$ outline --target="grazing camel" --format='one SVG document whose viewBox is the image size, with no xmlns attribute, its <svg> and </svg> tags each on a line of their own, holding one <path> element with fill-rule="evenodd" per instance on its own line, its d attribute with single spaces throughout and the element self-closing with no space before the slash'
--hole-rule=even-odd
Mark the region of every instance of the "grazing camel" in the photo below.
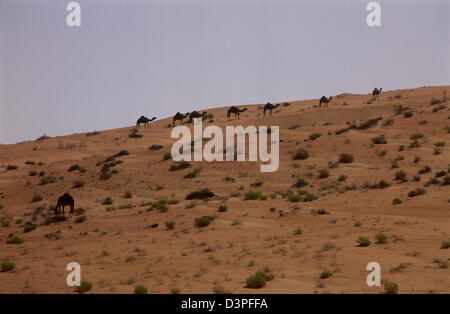
<svg viewBox="0 0 450 314">
<path fill-rule="evenodd" d="M 56 217 L 61 211 L 62 208 L 62 213 L 65 215 L 64 207 L 66 206 L 70 206 L 69 219 L 72 215 L 73 217 L 74 205 L 74 199 L 67 193 L 65 193 L 65 194 L 58 198 L 57 204 L 54 210 Z"/>
<path fill-rule="evenodd" d="M 373 99 L 374 100 L 379 100 L 379 97 L 381 93 L 382 89 L 380 86 L 380 89 L 376 88 L 375 87 L 372 93 Z"/>
<path fill-rule="evenodd" d="M 173 121 L 172 125 L 175 126 L 177 120 L 179 120 L 181 125 L 182 124 L 183 124 L 184 117 L 185 118 L 190 114 L 188 113 L 184 114 L 184 115 L 179 112 L 177 112 L 173 117 Z"/>
<path fill-rule="evenodd" d="M 319 108 L 321 108 L 322 106 L 323 103 L 324 105 L 323 104 L 324 109 L 326 107 L 328 107 L 328 103 L 331 101 L 332 97 L 331 95 L 328 99 L 326 96 L 322 96 L 319 101 Z"/>
<path fill-rule="evenodd" d="M 268 110 L 271 117 L 272 113 L 273 109 L 274 109 L 280 106 L 280 104 L 274 105 L 270 104 L 272 103 L 268 103 L 264 106 L 263 113 L 264 117 L 267 110 Z"/>
<path fill-rule="evenodd" d="M 192 111 L 194 112 L 190 113 L 189 118 L 189 122 L 192 123 L 194 118 L 202 118 L 206 116 L 207 112 L 205 111 L 201 113 L 200 113 L 196 111 Z"/>
<path fill-rule="evenodd" d="M 227 121 L 231 120 L 231 114 L 233 114 L 235 115 L 235 119 L 240 119 L 240 117 L 239 117 L 241 112 L 247 111 L 247 108 L 240 109 L 234 106 L 233 106 L 229 108 L 227 112 Z"/>
<path fill-rule="evenodd" d="M 136 127 L 139 128 L 140 126 L 140 124 L 144 124 L 144 128 L 149 126 L 148 123 L 152 121 L 157 119 L 158 118 L 154 117 L 151 119 L 146 118 L 148 117 L 142 116 L 137 120 Z"/>
</svg>

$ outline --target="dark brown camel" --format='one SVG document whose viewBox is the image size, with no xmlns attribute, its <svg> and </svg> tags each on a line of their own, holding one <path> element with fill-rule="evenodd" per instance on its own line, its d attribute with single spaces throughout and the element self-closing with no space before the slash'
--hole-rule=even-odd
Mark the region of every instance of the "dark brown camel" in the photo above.
<svg viewBox="0 0 450 314">
<path fill-rule="evenodd" d="M 229 108 L 227 112 L 227 121 L 231 120 L 231 114 L 233 114 L 235 115 L 235 119 L 240 119 L 240 113 L 248 110 L 247 109 L 247 108 L 240 109 L 234 106 L 233 106 Z"/>
<path fill-rule="evenodd" d="M 372 93 L 373 99 L 374 100 L 379 100 L 379 97 L 381 93 L 382 89 L 380 86 L 380 89 L 376 88 L 375 87 Z"/>
<path fill-rule="evenodd" d="M 194 112 L 190 113 L 189 118 L 189 122 L 192 123 L 194 118 L 202 118 L 206 116 L 207 112 L 205 111 L 201 113 L 200 113 L 196 111 L 192 111 Z"/>
<path fill-rule="evenodd" d="M 152 121 L 157 119 L 158 118 L 154 117 L 151 119 L 146 118 L 148 117 L 142 116 L 137 120 L 136 127 L 138 127 L 139 128 L 141 124 L 144 124 L 144 128 L 149 126 L 148 123 Z"/>
<path fill-rule="evenodd" d="M 322 106 L 322 104 L 324 104 L 323 107 L 327 107 L 328 107 L 328 103 L 331 101 L 332 97 L 331 95 L 328 99 L 326 96 L 322 96 L 320 99 L 319 104 L 319 108 L 321 108 Z"/>
<path fill-rule="evenodd" d="M 263 112 L 264 117 L 267 110 L 268 112 L 269 110 L 270 117 L 272 114 L 273 109 L 275 109 L 280 106 L 280 104 L 274 105 L 270 103 L 267 103 L 264 107 Z"/>
<path fill-rule="evenodd" d="M 187 113 L 184 115 L 179 112 L 177 112 L 173 117 L 173 121 L 172 125 L 175 126 L 177 120 L 178 121 L 179 119 L 180 123 L 181 124 L 182 124 L 184 119 L 185 118 L 190 114 L 188 113 Z"/>
<path fill-rule="evenodd" d="M 73 217 L 74 205 L 74 199 L 67 193 L 65 193 L 65 194 L 58 198 L 57 204 L 54 210 L 56 216 L 62 211 L 63 215 L 65 215 L 64 207 L 66 206 L 70 206 L 69 219 L 72 215 Z"/>
</svg>

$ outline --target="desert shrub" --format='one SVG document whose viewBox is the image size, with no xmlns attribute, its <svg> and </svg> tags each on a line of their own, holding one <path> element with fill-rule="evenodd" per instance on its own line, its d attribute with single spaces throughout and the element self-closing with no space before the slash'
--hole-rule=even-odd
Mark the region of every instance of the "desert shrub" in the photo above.
<svg viewBox="0 0 450 314">
<path fill-rule="evenodd" d="M 86 137 L 95 136 L 100 134 L 100 132 L 96 131 L 92 131 L 94 132 L 90 132 L 86 133 Z"/>
<path fill-rule="evenodd" d="M 257 191 L 247 191 L 244 196 L 244 200 L 255 200 L 259 199 L 264 195 L 261 192 Z"/>
<path fill-rule="evenodd" d="M 426 193 L 425 189 L 421 188 L 417 188 L 417 189 L 409 191 L 408 193 L 408 197 L 414 197 L 425 194 Z"/>
<path fill-rule="evenodd" d="M 392 119 L 388 119 L 384 121 L 382 125 L 385 126 L 392 126 L 394 124 L 394 120 Z"/>
<path fill-rule="evenodd" d="M 358 243 L 360 247 L 366 247 L 370 245 L 371 243 L 370 239 L 367 237 L 360 236 L 359 238 L 358 236 L 357 243 Z"/>
<path fill-rule="evenodd" d="M 171 290 L 171 294 L 180 294 L 181 292 L 182 291 L 178 288 L 172 288 Z"/>
<path fill-rule="evenodd" d="M 418 172 L 418 174 L 423 174 L 431 172 L 431 168 L 427 165 L 425 166 L 423 166 Z"/>
<path fill-rule="evenodd" d="M 208 226 L 212 221 L 215 218 L 211 216 L 203 216 L 199 218 L 197 218 L 195 219 L 194 224 L 197 228 L 200 228 Z"/>
<path fill-rule="evenodd" d="M 127 199 L 131 199 L 132 198 L 132 194 L 131 191 L 128 190 L 124 193 L 123 198 Z"/>
<path fill-rule="evenodd" d="M 347 180 L 347 176 L 345 175 L 341 175 L 338 177 L 338 181 L 341 182 L 343 182 Z"/>
<path fill-rule="evenodd" d="M 81 168 L 79 164 L 73 164 L 75 165 L 71 165 L 68 170 L 68 172 L 71 172 L 75 170 L 79 170 Z"/>
<path fill-rule="evenodd" d="M 439 148 L 434 148 L 433 151 L 433 155 L 438 155 L 442 153 L 442 150 Z"/>
<path fill-rule="evenodd" d="M 448 175 L 446 175 L 442 180 L 441 185 L 450 185 L 450 176 Z"/>
<path fill-rule="evenodd" d="M 86 215 L 83 215 L 79 216 L 76 218 L 75 223 L 81 223 L 87 220 L 87 216 Z"/>
<path fill-rule="evenodd" d="M 131 130 L 130 131 L 130 132 L 128 136 L 130 138 L 142 138 L 143 136 L 142 134 L 138 133 L 138 130 L 137 129 L 133 129 Z"/>
<path fill-rule="evenodd" d="M 73 188 L 80 188 L 84 186 L 85 184 L 85 182 L 81 180 L 77 180 L 73 182 Z"/>
<path fill-rule="evenodd" d="M 398 285 L 396 283 L 388 281 L 387 280 L 384 284 L 384 289 L 386 293 L 391 294 L 397 294 L 398 292 Z"/>
<path fill-rule="evenodd" d="M 381 233 L 375 235 L 376 240 L 376 244 L 383 244 L 387 243 L 387 236 L 385 234 Z"/>
<path fill-rule="evenodd" d="M 246 287 L 249 288 L 256 289 L 263 288 L 266 284 L 266 280 L 264 276 L 262 274 L 258 273 L 248 277 L 246 281 Z"/>
<path fill-rule="evenodd" d="M 54 183 L 56 180 L 56 178 L 50 175 L 46 176 L 43 176 L 40 180 L 40 185 L 44 185 Z"/>
<path fill-rule="evenodd" d="M 215 195 L 212 191 L 207 188 L 200 189 L 202 190 L 192 192 L 187 195 L 185 199 L 187 200 L 198 199 L 206 199 L 214 197 Z"/>
<path fill-rule="evenodd" d="M 412 134 L 410 137 L 411 140 L 415 140 L 420 139 L 424 137 L 424 134 L 420 133 L 415 133 L 416 134 Z"/>
<path fill-rule="evenodd" d="M 332 271 L 328 269 L 325 269 L 321 272 L 320 277 L 321 279 L 325 279 L 330 277 L 331 275 L 332 277 Z"/>
<path fill-rule="evenodd" d="M 403 113 L 410 108 L 405 107 L 402 105 L 394 105 L 394 107 L 393 111 L 395 115 L 399 115 Z"/>
<path fill-rule="evenodd" d="M 301 125 L 297 124 L 291 126 L 287 129 L 291 130 L 294 130 L 301 127 Z"/>
<path fill-rule="evenodd" d="M 350 154 L 344 153 L 343 153 L 339 155 L 339 162 L 342 163 L 352 163 L 354 159 L 354 156 Z"/>
<path fill-rule="evenodd" d="M 393 198 L 392 204 L 395 205 L 401 204 L 402 202 L 399 198 L 395 198 L 394 200 Z"/>
<path fill-rule="evenodd" d="M 292 185 L 292 187 L 297 188 L 301 188 L 309 185 L 310 183 L 304 179 L 302 178 L 297 178 L 296 182 Z"/>
<path fill-rule="evenodd" d="M 31 203 L 32 202 L 38 202 L 43 200 L 43 198 L 41 194 L 37 193 L 35 193 L 32 197 Z"/>
<path fill-rule="evenodd" d="M 406 172 L 402 170 L 398 170 L 397 172 L 396 170 L 395 176 L 395 180 L 398 180 L 402 182 L 406 182 L 407 180 L 407 174 Z"/>
<path fill-rule="evenodd" d="M 184 176 L 184 178 L 189 179 L 195 178 L 200 173 L 201 169 L 199 167 L 198 169 L 194 169 L 194 170 L 188 173 Z"/>
<path fill-rule="evenodd" d="M 113 199 L 110 197 L 106 197 L 106 198 L 102 200 L 102 205 L 109 205 L 113 204 Z"/>
<path fill-rule="evenodd" d="M 28 172 L 29 176 L 36 176 L 38 174 L 37 171 L 33 170 L 31 170 Z"/>
<path fill-rule="evenodd" d="M 6 168 L 7 171 L 16 170 L 18 169 L 18 166 L 16 165 L 7 165 Z"/>
<path fill-rule="evenodd" d="M 439 142 L 436 142 L 435 141 L 434 146 L 439 147 L 444 147 L 445 146 L 445 142 L 441 141 L 437 141 Z"/>
<path fill-rule="evenodd" d="M 228 209 L 227 205 L 223 205 L 225 204 L 221 205 L 218 207 L 218 212 L 226 212 Z"/>
<path fill-rule="evenodd" d="M 328 170 L 324 169 L 321 169 L 317 171 L 317 178 L 321 179 L 326 178 L 330 175 L 329 174 Z"/>
<path fill-rule="evenodd" d="M 17 236 L 15 236 L 7 240 L 7 244 L 20 244 L 24 242 L 25 241 L 21 238 Z"/>
<path fill-rule="evenodd" d="M 311 213 L 315 215 L 323 215 L 330 214 L 327 210 L 323 209 L 319 209 L 315 210 L 311 210 Z"/>
<path fill-rule="evenodd" d="M 6 272 L 11 270 L 15 268 L 15 266 L 16 266 L 14 262 L 9 261 L 5 261 L 1 263 L 0 268 L 0 272 Z"/>
<path fill-rule="evenodd" d="M 386 144 L 387 142 L 385 138 L 385 135 L 379 135 L 379 136 L 372 138 L 372 143 L 375 144 Z"/>
<path fill-rule="evenodd" d="M 299 148 L 301 149 L 297 149 L 294 154 L 293 157 L 294 160 L 304 160 L 308 158 L 309 158 L 309 154 L 307 150 L 305 149 Z"/>
<path fill-rule="evenodd" d="M 410 111 L 405 112 L 403 114 L 404 118 L 409 118 L 413 116 L 413 113 Z"/>
<path fill-rule="evenodd" d="M 293 234 L 295 235 L 299 235 L 303 233 L 303 230 L 300 228 L 296 228 L 295 230 L 294 228 Z"/>
<path fill-rule="evenodd" d="M 165 222 L 165 225 L 168 230 L 171 230 L 175 228 L 175 222 L 173 221 L 168 221 L 170 222 Z"/>
<path fill-rule="evenodd" d="M 412 141 L 411 141 L 409 145 L 409 148 L 417 148 L 421 147 L 421 145 L 417 139 L 416 139 Z"/>
<path fill-rule="evenodd" d="M 191 167 L 191 164 L 189 162 L 183 161 L 182 162 L 176 163 L 170 166 L 169 171 L 176 171 L 184 169 Z"/>
<path fill-rule="evenodd" d="M 2 204 L 0 204 L 0 210 L 4 208 L 4 205 Z"/>
<path fill-rule="evenodd" d="M 320 137 L 322 135 L 319 133 L 311 133 L 313 134 L 309 135 L 308 139 L 312 141 Z"/>
<path fill-rule="evenodd" d="M 377 118 L 370 119 L 368 120 L 363 122 L 358 125 L 352 125 L 349 127 L 359 130 L 366 130 L 372 127 L 373 127 L 378 124 L 378 122 L 383 118 L 379 117 Z"/>
<path fill-rule="evenodd" d="M 75 291 L 81 294 L 82 294 L 86 292 L 91 290 L 92 288 L 92 283 L 88 281 L 84 281 L 84 280 L 80 282 L 80 286 L 77 286 Z"/>
<path fill-rule="evenodd" d="M 155 144 L 151 145 L 148 149 L 152 151 L 154 151 L 162 149 L 164 147 L 161 145 L 160 145 Z"/>
<path fill-rule="evenodd" d="M 446 240 L 445 240 L 441 243 L 441 247 L 439 248 L 443 249 L 446 249 L 450 247 L 450 239 Z"/>
<path fill-rule="evenodd" d="M 172 158 L 171 152 L 168 152 L 164 153 L 164 154 L 162 158 L 163 161 L 168 160 Z"/>
</svg>

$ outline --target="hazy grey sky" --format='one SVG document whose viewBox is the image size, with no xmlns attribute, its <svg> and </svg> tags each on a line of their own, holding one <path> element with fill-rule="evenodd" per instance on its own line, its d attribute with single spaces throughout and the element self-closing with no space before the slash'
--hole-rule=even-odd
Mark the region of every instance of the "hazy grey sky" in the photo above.
<svg viewBox="0 0 450 314">
<path fill-rule="evenodd" d="M 166 117 L 176 112 L 211 107 L 315 98 L 344 92 L 367 93 L 376 86 L 386 89 L 409 88 L 430 85 L 450 85 L 450 0 L 401 1 L 397 0 L 378 1 L 381 5 L 381 27 L 369 28 L 366 23 L 368 0 L 343 1 L 221 0 L 146 1 L 142 0 L 81 0 L 82 27 L 68 27 L 66 21 L 68 0 L 0 0 L 0 143 L 12 143 L 36 138 L 44 133 L 51 136 L 121 127 L 133 124 L 140 115 Z"/>
</svg>

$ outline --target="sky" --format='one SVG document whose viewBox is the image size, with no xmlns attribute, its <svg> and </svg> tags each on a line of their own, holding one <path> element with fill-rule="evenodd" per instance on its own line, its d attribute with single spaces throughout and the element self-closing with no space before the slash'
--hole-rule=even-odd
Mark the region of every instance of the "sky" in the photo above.
<svg viewBox="0 0 450 314">
<path fill-rule="evenodd" d="M 381 6 L 381 27 L 369 27 L 366 22 L 368 0 L 308 0 L 95 0 L 77 0 L 81 7 L 81 27 L 68 27 L 66 21 L 68 0 L 0 0 L 0 143 L 5 144 L 35 139 L 44 134 L 54 136 L 116 128 L 133 125 L 140 116 L 164 118 L 182 112 L 215 107 L 318 98 L 341 93 L 370 93 L 375 86 L 388 90 L 437 85 L 450 85 L 450 0 L 393 0 L 377 1 Z"/>
</svg>

